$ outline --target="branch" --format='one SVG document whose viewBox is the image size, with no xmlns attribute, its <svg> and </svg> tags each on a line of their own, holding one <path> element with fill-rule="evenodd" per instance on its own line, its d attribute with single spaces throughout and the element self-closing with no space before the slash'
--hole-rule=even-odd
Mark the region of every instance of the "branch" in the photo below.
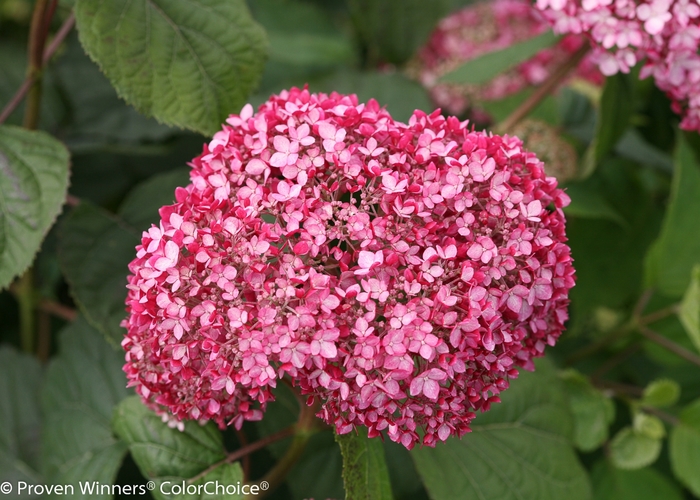
<svg viewBox="0 0 700 500">
<path fill-rule="evenodd" d="M 640 326 L 639 331 L 642 336 L 666 349 L 689 362 L 694 364 L 700 367 L 700 356 L 697 355 L 686 349 L 680 345 L 644 326 Z"/>
<path fill-rule="evenodd" d="M 4 123 L 15 110 L 26 96 L 34 84 L 38 75 L 33 74 L 27 76 L 17 91 L 0 113 L 0 124 Z M 75 23 L 75 18 L 72 12 L 59 30 L 49 45 L 43 53 L 40 68 L 43 68 L 50 60 L 72 29 Z"/>
<path fill-rule="evenodd" d="M 188 480 L 188 484 L 193 484 L 211 472 L 224 464 L 231 463 L 237 460 L 269 445 L 275 442 L 291 436 L 295 433 L 296 426 L 292 425 L 273 434 L 267 436 L 259 440 L 230 453 L 223 459 L 213 464 L 198 474 Z"/>
<path fill-rule="evenodd" d="M 506 133 L 529 114 L 537 105 L 555 90 L 571 71 L 578 66 L 590 49 L 590 45 L 586 43 L 580 49 L 553 72 L 517 109 L 502 122 L 496 125 L 495 130 L 499 133 Z"/>
</svg>

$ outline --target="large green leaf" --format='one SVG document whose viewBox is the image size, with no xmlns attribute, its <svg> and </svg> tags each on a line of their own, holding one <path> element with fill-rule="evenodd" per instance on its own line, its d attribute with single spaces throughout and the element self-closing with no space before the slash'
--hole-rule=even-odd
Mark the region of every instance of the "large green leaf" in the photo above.
<svg viewBox="0 0 700 500">
<path fill-rule="evenodd" d="M 615 407 L 611 400 L 591 385 L 588 379 L 573 369 L 560 374 L 566 390 L 574 419 L 574 442 L 581 451 L 591 451 L 602 445 L 608 439 L 608 428 L 614 419 Z"/>
<path fill-rule="evenodd" d="M 409 59 L 418 48 L 422 46 L 437 22 L 441 18 L 448 12 L 450 5 L 450 0 L 435 0 L 428 2 L 424 0 L 348 0 L 350 12 L 357 31 L 365 45 L 370 59 L 375 63 L 384 61 L 397 64 L 403 63 Z"/>
<path fill-rule="evenodd" d="M 14 126 L 0 125 L 0 290 L 7 286 L 14 278 L 26 270 L 33 260 L 46 234 L 60 212 L 65 200 L 69 176 L 69 153 L 62 144 L 47 134 L 39 131 L 30 131 Z"/>
<path fill-rule="evenodd" d="M 676 477 L 698 497 L 700 497 L 700 474 L 698 474 L 698 464 L 700 464 L 700 398 L 683 410 L 680 416 L 680 423 L 671 430 L 669 448 L 672 468 Z"/>
<path fill-rule="evenodd" d="M 433 448 L 413 449 L 412 455 L 426 488 L 434 500 L 450 499 L 513 500 L 531 499 L 546 500 L 589 500 L 591 492 L 588 477 L 578 461 L 571 443 L 573 423 L 565 395 L 553 371 L 541 362 L 535 373 L 522 373 L 502 395 L 502 403 L 495 405 L 487 412 L 478 416 L 472 426 L 473 432 L 460 440 L 452 439 Z"/>
<path fill-rule="evenodd" d="M 103 210 L 83 201 L 61 224 L 61 238 L 59 246 L 59 260 L 73 297 L 88 321 L 105 335 L 114 345 L 119 345 L 124 333 L 119 324 L 126 315 L 125 310 L 127 264 L 135 257 L 134 247 L 140 242 L 137 232 Z"/>
<path fill-rule="evenodd" d="M 593 500 L 683 500 L 683 495 L 679 488 L 667 477 L 652 468 L 646 468 L 634 470 L 622 470 L 607 462 L 599 462 L 593 467 L 592 478 L 594 493 Z"/>
<path fill-rule="evenodd" d="M 226 457 L 221 434 L 213 423 L 201 425 L 193 421 L 185 422 L 183 431 L 170 427 L 157 415 L 142 404 L 139 397 L 135 396 L 125 400 L 117 407 L 112 424 L 115 433 L 127 443 L 132 456 L 143 474 L 149 479 L 155 482 L 156 486 L 152 493 L 156 499 L 176 498 L 181 499 L 233 499 L 242 498 L 241 494 L 210 494 L 202 489 L 192 494 L 179 494 L 177 486 L 194 478 L 214 464 L 222 460 Z M 222 464 L 193 483 L 194 487 L 213 481 L 218 481 L 224 485 L 235 485 L 243 480 L 243 474 L 239 463 L 233 464 Z"/>
<path fill-rule="evenodd" d="M 252 18 L 243 0 L 114 0 L 107 2 L 100 0 L 78 0 L 75 9 L 80 39 L 88 54 L 97 62 L 123 98 L 142 112 L 168 124 L 187 128 L 210 136 L 230 113 L 238 112 L 259 81 L 267 51 L 267 42 L 264 31 Z"/>
<path fill-rule="evenodd" d="M 39 400 L 39 393 L 42 372 L 36 358 L 21 353 L 4 346 L 0 351 L 0 409 L 0 482 L 9 482 L 15 486 L 19 480 L 31 484 L 43 484 L 38 471 L 40 467 L 39 452 L 40 419 Z"/>
<path fill-rule="evenodd" d="M 108 495 L 82 493 L 81 485 L 95 481 L 104 484 L 113 483 L 126 451 L 125 444 L 115 439 L 109 427 L 114 407 L 128 395 L 125 377 L 122 371 L 123 354 L 113 349 L 102 336 L 81 317 L 61 332 L 60 340 L 60 353 L 49 366 L 45 384 L 42 391 L 42 408 L 45 420 L 42 438 L 42 453 L 44 469 L 47 479 L 54 484 L 74 484 L 75 498 L 112 498 Z"/>
<path fill-rule="evenodd" d="M 683 297 L 678 315 L 680 320 L 683 325 L 686 332 L 697 350 L 700 351 L 700 265 L 696 265 L 693 269 L 692 274 L 691 281 Z"/>
<path fill-rule="evenodd" d="M 390 478 L 384 455 L 384 448 L 380 438 L 371 439 L 367 437 L 363 429 L 356 433 L 352 432 L 344 435 L 336 435 L 335 439 L 339 443 L 343 457 L 343 476 L 346 494 L 346 500 L 392 500 L 392 495 Z"/>
<path fill-rule="evenodd" d="M 446 83 L 454 83 L 480 85 L 489 82 L 495 77 L 520 63 L 529 59 L 542 50 L 553 45 L 559 38 L 550 31 L 522 42 L 515 44 L 503 49 L 487 53 L 464 63 L 457 68 L 441 77 L 439 82 Z"/>
<path fill-rule="evenodd" d="M 677 148 L 675 154 L 675 168 L 669 205 L 660 234 L 647 255 L 646 268 L 646 283 L 669 296 L 680 297 L 685 291 L 690 282 L 692 268 L 700 262 L 700 195 L 700 167 L 690 147 L 683 136 L 679 135 Z"/>
</svg>

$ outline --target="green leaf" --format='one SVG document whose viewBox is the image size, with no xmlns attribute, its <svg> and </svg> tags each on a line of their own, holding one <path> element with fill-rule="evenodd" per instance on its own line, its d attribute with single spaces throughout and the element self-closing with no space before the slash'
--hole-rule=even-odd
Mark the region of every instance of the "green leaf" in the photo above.
<svg viewBox="0 0 700 500">
<path fill-rule="evenodd" d="M 378 438 L 371 439 L 366 436 L 363 428 L 359 433 L 350 433 L 343 435 L 336 435 L 335 439 L 339 443 L 343 459 L 343 476 L 346 494 L 346 500 L 392 500 L 391 484 L 388 470 L 384 455 L 382 440 Z"/>
<path fill-rule="evenodd" d="M 348 0 L 348 4 L 355 28 L 360 38 L 364 43 L 372 63 L 387 62 L 398 64 L 406 62 L 427 39 L 438 20 L 447 14 L 450 6 L 450 0 L 435 0 L 428 2 L 421 0 Z"/>
<path fill-rule="evenodd" d="M 259 81 L 267 51 L 267 42 L 264 31 L 252 18 L 243 0 L 134 0 L 114 0 L 107 2 L 99 0 L 77 0 L 75 11 L 80 40 L 87 52 L 100 66 L 122 97 L 140 111 L 165 123 L 212 135 L 230 113 L 238 112 Z"/>
<path fill-rule="evenodd" d="M 119 209 L 119 216 L 132 227 L 140 231 L 148 230 L 152 224 L 158 225 L 160 219 L 159 209 L 164 206 L 173 204 L 175 200 L 175 188 L 189 185 L 189 169 L 178 169 L 166 173 L 154 176 L 135 187 L 126 197 Z"/>
<path fill-rule="evenodd" d="M 659 379 L 650 383 L 645 387 L 641 401 L 642 405 L 660 408 L 674 405 L 679 399 L 681 390 L 679 385 L 676 381 L 669 379 Z"/>
<path fill-rule="evenodd" d="M 567 194 L 571 199 L 571 204 L 564 209 L 567 215 L 585 218 L 598 219 L 606 219 L 615 223 L 624 228 L 628 227 L 628 224 L 615 208 L 605 199 L 595 179 L 589 178 L 582 182 L 570 183 L 565 186 Z"/>
<path fill-rule="evenodd" d="M 666 431 L 662 421 L 658 417 L 642 412 L 638 412 L 634 415 L 633 422 L 633 428 L 634 432 L 648 437 L 654 439 L 660 440 L 666 436 Z"/>
<path fill-rule="evenodd" d="M 645 279 L 648 286 L 657 288 L 662 293 L 672 297 L 681 297 L 690 283 L 691 271 L 695 265 L 700 263 L 700 209 L 700 168 L 691 149 L 682 135 L 679 135 L 677 148 L 675 154 L 675 168 L 669 204 L 660 234 L 647 255 Z"/>
<path fill-rule="evenodd" d="M 631 427 L 625 427 L 619 431 L 610 443 L 610 458 L 613 464 L 618 468 L 627 470 L 638 469 L 645 467 L 655 462 L 660 453 L 662 444 L 661 439 L 650 437 L 637 431 Z"/>
<path fill-rule="evenodd" d="M 87 202 L 83 202 L 62 221 L 59 246 L 59 261 L 74 299 L 89 323 L 100 331 L 115 345 L 119 345 L 124 334 L 119 322 L 126 316 L 125 309 L 127 264 L 135 257 L 135 247 L 140 241 L 136 232 L 103 210 Z"/>
<path fill-rule="evenodd" d="M 433 448 L 426 447 L 412 450 L 416 468 L 433 500 L 464 498 L 476 498 L 483 500 L 537 499 L 542 500 L 581 500 L 590 498 L 590 487 L 587 475 L 578 460 L 570 441 L 573 431 L 573 423 L 566 397 L 554 371 L 542 363 L 538 363 L 538 369 L 533 373 L 523 372 L 510 388 L 501 394 L 502 403 L 493 405 L 489 411 L 477 416 L 472 425 L 473 432 L 459 440 L 454 438 Z"/>
<path fill-rule="evenodd" d="M 56 484 L 74 484 L 75 498 L 111 498 L 111 495 L 102 495 L 95 493 L 82 495 L 79 483 L 98 482 L 104 484 L 113 483 L 126 451 L 126 446 L 111 435 L 110 424 L 113 408 L 130 393 L 125 387 L 125 377 L 122 370 L 123 354 L 113 349 L 99 333 L 89 326 L 84 318 L 80 317 L 60 333 L 60 354 L 50 363 L 42 393 L 42 409 L 45 416 L 45 423 L 42 436 L 42 452 L 44 468 L 48 480 Z"/>
<path fill-rule="evenodd" d="M 592 478 L 594 493 L 594 500 L 683 500 L 684 496 L 678 487 L 666 476 L 651 468 L 645 468 L 633 470 L 622 470 L 605 461 L 600 461 L 593 467 Z"/>
<path fill-rule="evenodd" d="M 364 73 L 347 71 L 341 71 L 331 76 L 310 85 L 310 89 L 315 92 L 329 92 L 334 90 L 341 93 L 348 93 L 357 94 L 359 101 L 365 102 L 372 98 L 376 99 L 381 106 L 385 106 L 394 119 L 406 122 L 417 108 L 428 113 L 435 109 L 425 89 L 417 83 L 398 73 L 388 73 L 368 72 Z"/>
<path fill-rule="evenodd" d="M 226 457 L 221 434 L 213 423 L 202 426 L 193 421 L 184 421 L 184 431 L 169 427 L 161 418 L 142 404 L 139 397 L 135 396 L 126 399 L 116 409 L 112 424 L 113 430 L 128 446 L 132 456 L 143 474 L 149 479 L 155 481 L 157 487 L 152 493 L 156 499 L 176 498 L 181 499 L 228 498 L 233 499 L 242 498 L 242 495 L 208 495 L 203 490 L 198 494 L 178 494 L 177 486 L 195 477 Z M 218 480 L 223 484 L 233 485 L 244 480 L 240 463 L 220 465 L 192 484 L 195 486 Z"/>
<path fill-rule="evenodd" d="M 574 419 L 574 442 L 577 448 L 583 451 L 591 451 L 602 445 L 608 438 L 608 428 L 614 419 L 615 413 L 615 407 L 611 400 L 592 386 L 586 377 L 574 370 L 568 370 L 559 374 L 565 387 Z"/>
<path fill-rule="evenodd" d="M 600 104 L 600 108 L 595 137 L 595 159 L 597 163 L 614 148 L 628 127 L 633 110 L 634 85 L 629 74 L 620 73 L 606 78 Z"/>
<path fill-rule="evenodd" d="M 30 484 L 42 484 L 39 468 L 39 439 L 41 424 L 39 404 L 39 392 L 42 374 L 41 368 L 36 358 L 16 351 L 8 347 L 1 347 L 0 352 L 0 408 L 0 482 L 9 482 L 14 485 L 20 480 Z"/>
<path fill-rule="evenodd" d="M 669 444 L 669 451 L 673 473 L 696 497 L 700 497 L 700 474 L 698 474 L 698 464 L 700 464 L 700 398 L 685 408 L 680 415 L 680 422 L 672 429 Z"/>
<path fill-rule="evenodd" d="M 696 349 L 700 351 L 700 265 L 696 265 L 691 272 L 691 281 L 685 293 L 678 312 L 679 318 Z"/>
<path fill-rule="evenodd" d="M 32 262 L 46 234 L 54 222 L 64 203 L 68 186 L 69 172 L 69 153 L 63 145 L 46 133 L 26 130 L 15 126 L 0 125 L 0 291 L 4 288 L 17 276 L 24 272 Z"/>
<path fill-rule="evenodd" d="M 439 80 L 442 83 L 453 83 L 478 85 L 487 83 L 498 75 L 531 58 L 543 49 L 552 46 L 557 42 L 558 38 L 554 33 L 548 31 L 542 34 L 522 42 L 515 44 L 503 49 L 487 53 L 469 61 L 442 76 Z"/>
</svg>

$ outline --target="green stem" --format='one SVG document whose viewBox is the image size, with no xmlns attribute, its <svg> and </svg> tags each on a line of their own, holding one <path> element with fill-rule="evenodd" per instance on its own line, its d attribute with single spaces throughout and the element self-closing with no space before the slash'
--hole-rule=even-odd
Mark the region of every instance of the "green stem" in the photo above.
<svg viewBox="0 0 700 500">
<path fill-rule="evenodd" d="M 36 129 L 39 121 L 41 102 L 43 57 L 44 47 L 48 33 L 47 10 L 54 10 L 49 7 L 49 0 L 36 0 L 32 16 L 30 28 L 28 55 L 28 66 L 26 79 L 32 82 L 28 92 L 23 124 L 25 128 L 32 130 Z"/>
<path fill-rule="evenodd" d="M 35 296 L 33 282 L 33 272 L 30 267 L 15 283 L 13 287 L 14 293 L 19 305 L 20 321 L 20 338 L 23 351 L 30 354 L 34 353 L 35 313 Z"/>
</svg>

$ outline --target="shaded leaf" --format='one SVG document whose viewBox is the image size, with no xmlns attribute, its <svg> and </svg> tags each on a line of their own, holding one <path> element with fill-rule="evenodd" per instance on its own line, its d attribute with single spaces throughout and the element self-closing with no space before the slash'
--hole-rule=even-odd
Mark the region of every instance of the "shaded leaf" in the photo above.
<svg viewBox="0 0 700 500">
<path fill-rule="evenodd" d="M 59 261 L 74 299 L 89 323 L 99 330 L 115 345 L 119 345 L 124 334 L 119 322 L 126 316 L 125 308 L 127 264 L 134 258 L 135 253 L 134 249 L 140 240 L 136 232 L 103 210 L 87 202 L 83 202 L 62 221 L 59 248 Z"/>
<path fill-rule="evenodd" d="M 659 455 L 661 450 L 662 443 L 660 438 L 652 437 L 639 432 L 631 427 L 625 427 L 618 432 L 612 440 L 610 444 L 610 458 L 613 464 L 618 468 L 627 470 L 638 469 L 645 467 L 655 462 Z"/>
<path fill-rule="evenodd" d="M 673 473 L 696 497 L 700 497 L 700 474 L 698 474 L 698 464 L 700 464 L 700 398 L 685 408 L 680 415 L 680 422 L 672 429 L 669 444 L 669 451 Z"/>
<path fill-rule="evenodd" d="M 604 197 L 595 181 L 589 178 L 585 181 L 578 183 L 572 183 L 565 186 L 567 193 L 571 199 L 571 204 L 564 209 L 566 214 L 578 217 L 596 219 L 606 219 L 616 223 L 623 228 L 629 226 L 624 219 Z"/>
<path fill-rule="evenodd" d="M 126 452 L 126 445 L 114 438 L 110 429 L 110 423 L 114 407 L 129 394 L 122 368 L 124 355 L 110 346 L 100 333 L 94 329 L 80 316 L 76 321 L 62 331 L 60 338 L 60 353 L 49 366 L 42 392 L 42 409 L 45 416 L 45 424 L 42 436 L 42 448 L 43 464 L 47 479 L 55 484 L 74 484 L 75 498 L 112 498 L 97 492 L 83 494 L 79 485 L 96 481 L 103 484 L 112 484 Z"/>
<path fill-rule="evenodd" d="M 142 404 L 138 395 L 126 399 L 117 407 L 112 424 L 114 431 L 128 446 L 132 456 L 143 474 L 149 479 L 155 481 L 157 488 L 151 492 L 158 499 L 187 499 L 222 498 L 235 499 L 243 497 L 237 494 L 210 494 L 202 489 L 199 494 L 178 494 L 177 486 L 191 479 L 225 458 L 222 435 L 213 423 L 202 426 L 193 421 L 185 421 L 183 431 L 168 426 L 159 416 Z M 211 481 L 219 481 L 225 485 L 236 484 L 244 479 L 239 463 L 220 465 L 192 484 L 196 487 Z"/>
<path fill-rule="evenodd" d="M 700 351 L 700 265 L 696 265 L 693 269 L 691 275 L 691 281 L 685 293 L 678 312 L 679 318 L 686 332 L 697 350 Z"/>
<path fill-rule="evenodd" d="M 352 432 L 344 435 L 336 435 L 335 439 L 339 443 L 343 459 L 343 476 L 346 494 L 346 500 L 392 500 L 391 484 L 388 470 L 384 455 L 382 440 L 378 438 L 371 439 L 367 437 L 363 429 L 356 433 Z"/>
<path fill-rule="evenodd" d="M 599 161 L 614 148 L 628 127 L 633 110 L 634 98 L 634 85 L 631 80 L 631 76 L 622 72 L 606 78 L 600 104 L 600 110 L 596 128 L 595 143 L 595 161 Z"/>
<path fill-rule="evenodd" d="M 108 2 L 97 0 L 77 0 L 75 10 L 80 39 L 87 52 L 100 66 L 122 97 L 142 113 L 156 117 L 159 121 L 210 135 L 217 130 L 229 114 L 239 111 L 259 81 L 267 51 L 267 42 L 264 31 L 252 18 L 243 0 L 218 1 L 214 0 L 115 0 Z"/>
<path fill-rule="evenodd" d="M 0 290 L 7 286 L 17 276 L 24 272 L 32 262 L 46 234 L 54 222 L 64 203 L 68 185 L 69 173 L 69 153 L 61 143 L 45 133 L 7 125 L 0 125 Z"/>
<path fill-rule="evenodd" d="M 418 470 L 431 497 L 435 500 L 462 498 L 478 498 L 482 500 L 536 499 L 540 500 L 559 499 L 577 500 L 590 498 L 590 487 L 587 475 L 578 461 L 570 441 L 573 431 L 573 423 L 565 395 L 554 373 L 540 362 L 536 373 L 523 372 L 501 396 L 503 402 L 493 406 L 488 412 L 478 415 L 472 425 L 473 432 L 459 440 L 451 439 L 433 448 L 413 449 L 412 454 Z"/>
<path fill-rule="evenodd" d="M 548 31 L 542 34 L 500 50 L 490 52 L 468 61 L 444 75 L 438 80 L 442 83 L 454 83 L 479 85 L 489 82 L 498 75 L 531 58 L 542 50 L 555 44 L 559 38 L 554 33 Z"/>
<path fill-rule="evenodd" d="M 682 492 L 669 478 L 652 468 L 645 468 L 633 470 L 622 470 L 605 461 L 601 461 L 594 466 L 592 474 L 594 493 L 593 500 L 680 500 L 684 498 Z"/>
<path fill-rule="evenodd" d="M 70 120 L 68 124 L 61 127 L 58 133 L 73 151 L 99 148 L 111 144 L 135 143 L 143 141 L 160 141 L 177 132 L 173 129 L 140 114 L 133 108 L 120 99 L 109 81 L 85 53 L 76 36 L 71 36 L 65 45 L 65 49 L 58 59 L 54 69 L 71 110 Z"/>
<path fill-rule="evenodd" d="M 674 159 L 675 167 L 670 199 L 660 234 L 647 255 L 645 278 L 647 286 L 656 288 L 668 296 L 679 297 L 684 293 L 690 282 L 691 271 L 696 264 L 700 263 L 700 219 L 697 214 L 700 213 L 700 168 L 691 149 L 682 135 L 679 135 Z"/>
<path fill-rule="evenodd" d="M 14 485 L 20 480 L 30 484 L 42 484 L 40 473 L 39 438 L 41 426 L 39 403 L 39 394 L 42 372 L 36 358 L 20 353 L 9 347 L 1 347 L 0 352 L 0 408 L 0 483 L 7 481 Z"/>
<path fill-rule="evenodd" d="M 178 169 L 173 171 L 154 176 L 135 187 L 126 197 L 119 209 L 119 216 L 132 227 L 140 231 L 144 231 L 150 228 L 152 224 L 158 225 L 160 218 L 158 210 L 162 207 L 173 204 L 175 200 L 175 188 L 189 185 L 189 169 Z"/>
</svg>

